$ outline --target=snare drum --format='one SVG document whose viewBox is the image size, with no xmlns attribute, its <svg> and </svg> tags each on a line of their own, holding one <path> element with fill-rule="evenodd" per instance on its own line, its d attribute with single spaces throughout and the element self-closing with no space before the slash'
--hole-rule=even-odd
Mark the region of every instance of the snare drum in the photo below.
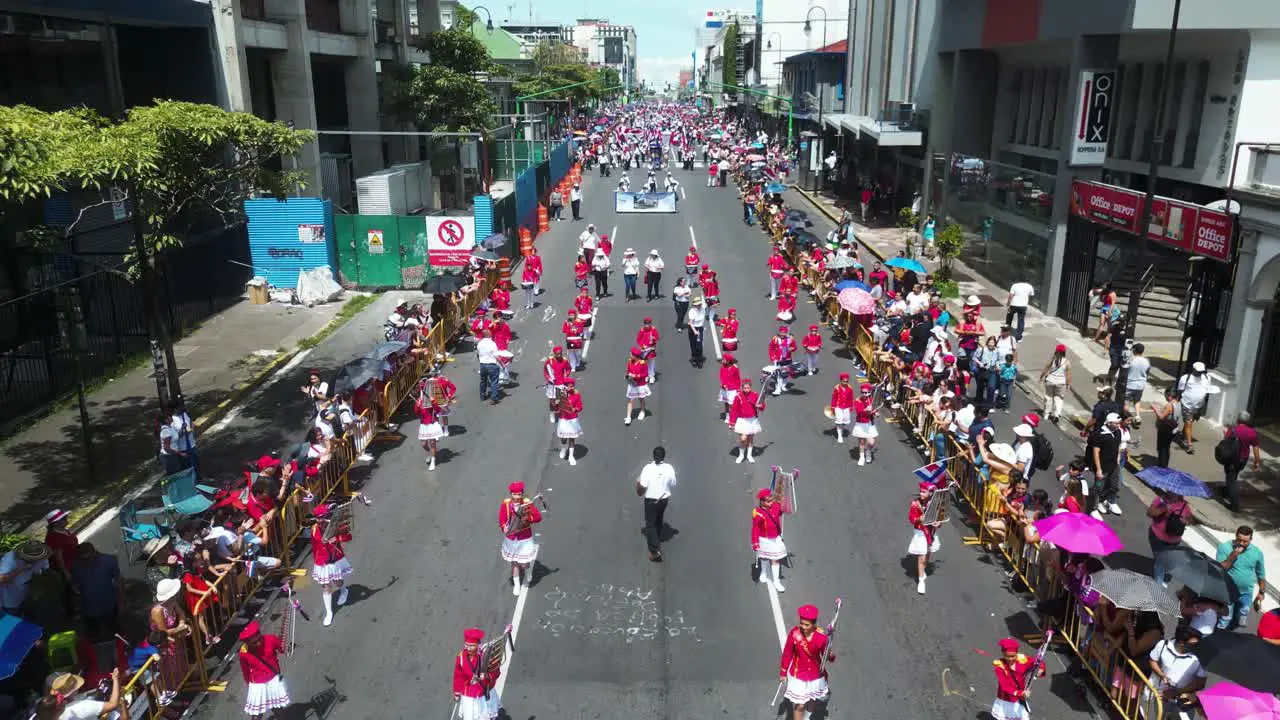
<svg viewBox="0 0 1280 720">
<path fill-rule="evenodd" d="M 520 286 L 524 289 L 531 289 L 535 287 L 535 282 L 522 282 Z"/>
<path fill-rule="evenodd" d="M 736 352 L 738 347 L 738 342 L 737 338 L 724 338 L 722 341 L 723 350 L 729 352 Z"/>
<path fill-rule="evenodd" d="M 762 368 L 762 372 L 765 374 L 770 375 L 778 371 L 780 366 L 770 364 L 772 365 L 767 365 Z"/>
<path fill-rule="evenodd" d="M 506 319 L 512 319 L 516 313 L 511 310 L 499 310 L 498 312 Z"/>
<path fill-rule="evenodd" d="M 642 359 L 647 360 L 653 359 L 656 355 L 656 348 L 652 347 L 649 347 L 642 349 Z"/>
<path fill-rule="evenodd" d="M 583 278 L 581 279 L 575 278 L 574 284 L 576 288 L 580 289 L 582 288 L 586 288 L 588 284 L 587 279 Z"/>
<path fill-rule="evenodd" d="M 686 275 L 693 276 L 697 275 L 698 271 L 698 265 L 685 265 Z"/>
</svg>

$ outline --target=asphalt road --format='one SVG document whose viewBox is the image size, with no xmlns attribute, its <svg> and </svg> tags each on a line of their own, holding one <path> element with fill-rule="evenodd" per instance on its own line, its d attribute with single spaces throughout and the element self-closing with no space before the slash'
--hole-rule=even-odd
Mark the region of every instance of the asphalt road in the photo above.
<svg viewBox="0 0 1280 720">
<path fill-rule="evenodd" d="M 350 601 L 329 629 L 307 622 L 298 629 L 299 648 L 284 669 L 296 705 L 283 718 L 444 718 L 450 713 L 451 666 L 465 627 L 477 624 L 492 633 L 513 622 L 517 646 L 501 688 L 511 718 L 694 717 L 771 718 L 778 713 L 769 703 L 776 687 L 780 636 L 794 621 L 796 607 L 813 601 L 828 614 L 837 595 L 845 601 L 831 674 L 833 716 L 868 718 L 984 718 L 993 690 L 990 659 L 973 649 L 993 650 L 997 638 L 1034 629 L 1022 599 L 1008 592 L 1004 573 L 962 542 L 958 523 L 942 528 L 942 550 L 925 596 L 915 594 L 914 564 L 904 553 L 911 531 L 905 519 L 919 457 L 894 426 L 881 423 L 881 451 L 874 466 L 856 468 L 850 445 L 836 445 L 821 414 L 836 373 L 849 364 L 827 348 L 821 375 L 800 380 L 794 394 L 769 400 L 756 464 L 734 465 L 730 432 L 718 418 L 716 364 L 691 368 L 685 337 L 674 331 L 671 301 L 623 303 L 620 274 L 615 274 L 579 384 L 586 403 L 578 466 L 560 460 L 540 384 L 540 358 L 558 334 L 572 289 L 572 258 L 583 223 L 563 222 L 538 239 L 550 279 L 540 307 L 515 318 L 517 369 L 525 378 L 497 407 L 479 404 L 472 355 L 463 352 L 449 374 L 459 384 L 461 401 L 437 471 L 427 472 L 413 421 L 403 423 L 404 442 L 381 449 L 363 487 L 375 506 L 363 509 L 349 554 L 355 567 Z M 615 264 L 626 247 L 661 250 L 668 264 L 663 287 L 670 289 L 693 234 L 706 261 L 721 273 L 723 308 L 736 307 L 743 321 L 740 363 L 754 378 L 766 360 L 766 340 L 776 328 L 764 267 L 769 247 L 758 229 L 743 227 L 733 190 L 704 188 L 704 173 L 681 173 L 688 194 L 675 215 L 614 215 L 610 180 L 587 180 L 584 214 L 615 239 Z M 794 567 L 783 574 L 788 590 L 776 599 L 750 578 L 749 517 L 754 490 L 768 484 L 771 464 L 800 468 L 799 511 L 786 525 Z M 514 478 L 549 497 L 536 583 L 520 600 L 511 596 L 509 571 L 498 555 L 497 506 Z M 673 529 L 661 564 L 649 563 L 640 532 L 643 516 L 632 482 L 656 443 L 664 445 L 681 479 L 666 518 Z M 268 388 L 230 423 L 227 436 L 251 447 L 291 442 L 302 421 L 294 413 L 296 377 Z M 623 361 L 644 316 L 653 316 L 663 335 L 650 418 L 624 427 Z M 1062 664 L 1054 660 L 1051 681 L 1037 686 L 1037 718 L 1065 718 L 1087 708 Z M 193 711 L 206 718 L 240 718 L 245 687 L 233 665 L 218 674 L 231 683 Z M 374 338 L 381 315 L 370 311 L 357 321 L 347 346 L 318 349 L 336 363 Z M 318 611 L 319 589 L 300 581 L 302 603 Z M 817 320 L 813 305 L 801 304 L 797 329 Z M 279 602 L 260 615 L 269 630 L 280 622 Z M 1059 460 L 1070 452 L 1066 436 L 1059 436 Z"/>
</svg>

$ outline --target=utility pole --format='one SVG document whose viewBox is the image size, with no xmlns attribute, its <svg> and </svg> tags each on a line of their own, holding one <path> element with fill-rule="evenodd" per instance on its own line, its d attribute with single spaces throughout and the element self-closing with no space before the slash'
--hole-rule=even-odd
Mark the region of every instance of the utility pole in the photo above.
<svg viewBox="0 0 1280 720">
<path fill-rule="evenodd" d="M 167 408 L 173 399 L 181 396 L 181 389 L 177 371 L 177 365 L 165 320 L 161 312 L 152 253 L 147 250 L 147 227 L 142 215 L 137 186 L 131 179 L 125 184 L 134 235 L 134 249 L 138 270 L 138 286 L 142 297 L 141 304 L 149 336 L 149 343 L 158 398 L 162 408 Z"/>
</svg>

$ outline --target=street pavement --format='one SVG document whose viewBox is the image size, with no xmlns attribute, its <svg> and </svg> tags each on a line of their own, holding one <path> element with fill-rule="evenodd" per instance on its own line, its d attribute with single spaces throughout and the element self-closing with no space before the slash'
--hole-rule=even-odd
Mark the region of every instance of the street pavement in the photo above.
<svg viewBox="0 0 1280 720">
<path fill-rule="evenodd" d="M 578 466 L 560 460 L 540 381 L 540 359 L 558 332 L 573 291 L 571 269 L 577 235 L 589 220 L 613 238 L 615 264 L 625 248 L 663 251 L 665 292 L 680 273 L 691 237 L 722 278 L 722 308 L 737 307 L 743 320 L 740 364 L 753 379 L 764 364 L 775 309 L 765 295 L 768 243 L 757 229 L 745 227 L 732 189 L 705 189 L 701 173 L 681 173 L 688 194 L 675 215 L 614 215 L 610 180 L 586 179 L 583 223 L 559 222 L 537 239 L 550 279 L 540 307 L 515 318 L 518 384 L 497 407 L 479 404 L 472 354 L 461 351 L 449 374 L 459 385 L 461 399 L 436 472 L 427 472 L 414 421 L 404 422 L 400 444 L 380 447 L 363 487 L 375 505 L 361 509 L 349 555 L 355 567 L 350 600 L 327 629 L 312 621 L 298 628 L 299 648 L 284 670 L 296 706 L 282 717 L 417 718 L 449 714 L 452 665 L 465 627 L 478 625 L 492 634 L 512 623 L 517 645 L 500 687 L 509 717 L 773 717 L 780 640 L 800 604 L 817 603 L 828 616 L 836 596 L 845 600 L 831 674 L 833 715 L 859 718 L 976 717 L 989 708 L 993 685 L 989 653 L 1000 636 L 1035 631 L 1023 599 L 1008 592 L 1004 571 L 961 543 L 964 527 L 946 525 L 928 596 L 918 596 L 905 548 L 911 533 L 905 516 L 920 458 L 896 427 L 881 423 L 881 451 L 874 466 L 856 468 L 849 444 L 836 445 L 821 412 L 837 373 L 850 365 L 846 353 L 823 352 L 823 373 L 799 381 L 795 393 L 768 401 L 756 464 L 733 464 L 731 435 L 718 416 L 716 363 L 694 370 L 668 299 L 623 303 L 620 273 L 614 273 L 579 384 L 586 401 Z M 787 520 L 787 543 L 794 556 L 781 597 L 750 581 L 749 517 L 754 489 L 768 485 L 771 464 L 800 469 L 797 515 Z M 508 568 L 500 559 L 496 514 L 507 483 L 518 478 L 549 499 L 536 578 L 531 590 L 513 599 Z M 680 478 L 669 511 L 665 562 L 649 563 L 640 532 L 644 514 L 632 484 L 655 444 L 663 444 Z M 663 335 L 650 418 L 624 427 L 623 361 L 644 316 L 653 316 Z M 1053 678 L 1037 687 L 1037 718 L 1065 718 L 1090 706 L 1056 656 L 1049 665 Z M 231 684 L 192 711 L 205 718 L 240 718 L 245 687 L 233 665 L 218 673 Z M 315 611 L 320 601 L 316 587 L 299 581 L 301 601 Z M 279 627 L 281 602 L 260 613 L 267 630 Z M 815 307 L 802 303 L 796 329 L 816 321 Z M 274 401 L 292 400 L 281 387 Z"/>
</svg>

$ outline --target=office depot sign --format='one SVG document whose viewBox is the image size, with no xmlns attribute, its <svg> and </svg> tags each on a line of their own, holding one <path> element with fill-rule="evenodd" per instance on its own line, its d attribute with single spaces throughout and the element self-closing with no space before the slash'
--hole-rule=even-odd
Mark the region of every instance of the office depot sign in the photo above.
<svg viewBox="0 0 1280 720">
<path fill-rule="evenodd" d="M 1151 222 L 1147 229 L 1147 237 L 1153 241 L 1187 252 L 1221 261 L 1229 261 L 1231 257 L 1232 224 L 1230 216 L 1223 212 L 1157 195 L 1154 199 Z M 1100 183 L 1076 180 L 1072 183 L 1071 213 L 1095 223 L 1133 234 L 1137 233 L 1143 210 L 1145 195 L 1129 189 Z"/>
</svg>

